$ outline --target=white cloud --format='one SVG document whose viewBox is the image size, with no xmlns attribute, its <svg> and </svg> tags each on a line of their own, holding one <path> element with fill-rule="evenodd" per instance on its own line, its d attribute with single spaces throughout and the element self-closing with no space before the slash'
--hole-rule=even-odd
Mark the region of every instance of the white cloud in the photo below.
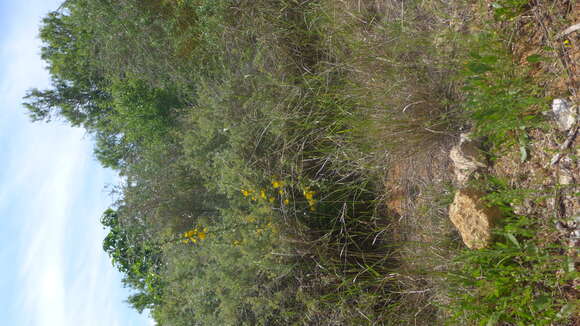
<svg viewBox="0 0 580 326">
<path fill-rule="evenodd" d="M 23 279 L 23 295 L 25 306 L 31 310 L 34 320 L 33 325 L 65 325 L 67 306 L 66 284 L 65 275 L 67 247 L 65 243 L 67 228 L 72 211 L 72 200 L 76 199 L 78 186 L 74 183 L 83 177 L 85 168 L 82 157 L 86 155 L 85 144 L 78 139 L 78 131 L 74 131 L 68 134 L 69 139 L 52 148 L 52 155 L 44 156 L 38 156 L 46 153 L 36 153 L 31 157 L 18 157 L 19 160 L 25 159 L 29 161 L 44 162 L 44 169 L 31 169 L 26 176 L 27 184 L 16 187 L 22 189 L 30 203 L 22 213 L 26 218 L 26 224 L 21 235 L 24 250 L 21 268 L 21 275 Z"/>
<path fill-rule="evenodd" d="M 106 325 L 115 326 L 142 325 L 147 323 L 146 318 L 127 317 L 129 308 L 123 301 L 126 292 L 121 290 L 120 276 L 113 269 L 108 258 L 101 248 L 105 232 L 100 225 L 99 216 L 110 202 L 102 187 L 111 178 L 110 173 L 98 167 L 91 158 L 91 147 L 81 130 L 61 127 L 46 127 L 27 135 L 19 135 L 21 154 L 3 163 L 19 171 L 2 182 L 8 184 L 11 191 L 0 197 L 0 209 L 17 194 L 25 197 L 18 211 L 21 218 L 19 279 L 20 283 L 20 315 L 29 317 L 26 325 L 43 326 L 67 326 L 71 325 L 96 326 Z"/>
</svg>

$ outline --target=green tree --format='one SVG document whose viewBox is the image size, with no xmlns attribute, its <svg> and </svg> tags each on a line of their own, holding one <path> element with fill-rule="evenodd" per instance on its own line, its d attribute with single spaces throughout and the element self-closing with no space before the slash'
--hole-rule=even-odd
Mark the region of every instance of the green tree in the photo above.
<svg viewBox="0 0 580 326">
<path fill-rule="evenodd" d="M 162 287 L 160 275 L 163 269 L 161 246 L 153 241 L 148 240 L 144 235 L 142 231 L 134 227 L 123 225 L 120 220 L 118 212 L 112 209 L 108 209 L 104 213 L 101 220 L 102 225 L 110 231 L 103 241 L 103 250 L 108 253 L 112 260 L 113 264 L 120 272 L 124 274 L 123 281 L 124 284 L 137 291 L 137 293 L 131 296 L 127 301 L 136 309 L 141 312 L 146 308 L 150 308 L 159 303 L 160 298 L 162 294 Z"/>
</svg>

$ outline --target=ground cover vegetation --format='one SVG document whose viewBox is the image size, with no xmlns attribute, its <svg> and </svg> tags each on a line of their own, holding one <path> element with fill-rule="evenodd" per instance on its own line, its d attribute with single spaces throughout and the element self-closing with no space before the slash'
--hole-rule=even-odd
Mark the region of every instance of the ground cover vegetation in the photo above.
<svg viewBox="0 0 580 326">
<path fill-rule="evenodd" d="M 34 121 L 62 120 L 85 129 L 96 140 L 95 155 L 103 166 L 116 170 L 124 180 L 112 192 L 117 202 L 103 214 L 102 223 L 109 232 L 102 246 L 134 292 L 127 300 L 138 311 L 148 311 L 160 325 L 567 325 L 574 303 L 560 290 L 577 275 L 557 242 L 542 242 L 537 236 L 539 223 L 531 216 L 516 215 L 510 207 L 519 200 L 545 195 L 514 188 L 491 175 L 476 184 L 488 192 L 490 204 L 501 207 L 507 217 L 492 248 L 476 251 L 464 250 L 445 217 L 452 187 L 449 182 L 419 189 L 430 198 L 414 210 L 416 224 L 443 225 L 428 241 L 407 241 L 400 236 L 401 217 L 389 209 L 383 183 L 394 163 L 449 143 L 469 126 L 485 139 L 492 159 L 515 146 L 524 154 L 527 129 L 542 126 L 541 108 L 548 100 L 527 69 L 514 60 L 508 39 L 512 22 L 530 9 L 528 1 L 493 1 L 493 8 L 461 1 L 195 0 L 68 0 L 43 19 L 40 35 L 45 44 L 41 53 L 53 78 L 51 90 L 30 90 L 24 101 Z M 550 58 L 531 56 L 529 62 L 539 62 Z"/>
</svg>

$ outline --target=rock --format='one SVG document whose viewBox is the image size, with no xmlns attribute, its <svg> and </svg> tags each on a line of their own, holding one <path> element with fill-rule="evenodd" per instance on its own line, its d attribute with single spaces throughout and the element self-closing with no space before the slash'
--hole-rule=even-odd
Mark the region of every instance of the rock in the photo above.
<svg viewBox="0 0 580 326">
<path fill-rule="evenodd" d="M 561 131 L 567 131 L 571 129 L 575 125 L 577 118 L 576 106 L 572 106 L 569 102 L 564 99 L 554 99 L 552 105 L 552 111 L 556 120 L 558 127 Z"/>
<path fill-rule="evenodd" d="M 561 185 L 570 185 L 575 184 L 575 180 L 574 177 L 573 172 L 567 169 L 561 169 L 559 172 L 558 179 L 558 183 Z"/>
<path fill-rule="evenodd" d="M 492 237 L 492 230 L 494 223 L 501 215 L 499 209 L 492 207 L 487 207 L 482 199 L 483 193 L 468 188 L 459 190 L 456 194 L 453 202 L 450 207 L 449 214 L 451 221 L 459 231 L 464 243 L 471 249 L 480 249 L 485 247 L 490 244 Z"/>
<path fill-rule="evenodd" d="M 454 165 L 454 173 L 459 186 L 464 186 L 476 170 L 487 167 L 484 156 L 479 149 L 480 143 L 471 139 L 468 133 L 463 133 L 460 137 L 460 142 L 452 148 L 449 155 Z"/>
</svg>

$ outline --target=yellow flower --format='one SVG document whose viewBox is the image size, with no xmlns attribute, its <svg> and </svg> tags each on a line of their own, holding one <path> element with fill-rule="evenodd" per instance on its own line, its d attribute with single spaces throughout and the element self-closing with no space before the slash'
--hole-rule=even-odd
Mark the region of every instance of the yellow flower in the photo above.
<svg viewBox="0 0 580 326">
<path fill-rule="evenodd" d="M 317 193 L 313 191 L 305 191 L 304 194 L 305 198 L 310 201 L 311 200 L 313 200 L 313 196 Z"/>
<path fill-rule="evenodd" d="M 252 192 L 251 191 L 242 189 L 241 191 L 244 197 L 248 197 Z"/>
<path fill-rule="evenodd" d="M 203 232 L 207 233 L 208 232 L 208 228 L 206 226 L 203 230 Z"/>
<path fill-rule="evenodd" d="M 283 203 L 286 205 L 290 204 L 289 203 L 289 200 L 288 199 L 284 199 Z"/>
<path fill-rule="evenodd" d="M 269 200 L 270 203 L 272 203 L 276 200 L 275 199 L 274 197 L 270 197 Z"/>
<path fill-rule="evenodd" d="M 260 197 L 263 199 L 267 199 L 267 196 L 265 190 L 261 190 L 260 193 Z"/>
<path fill-rule="evenodd" d="M 277 192 L 281 195 L 285 194 L 284 193 L 282 189 L 281 189 Z"/>
<path fill-rule="evenodd" d="M 191 241 L 194 243 L 198 242 L 197 241 L 197 239 L 195 238 L 191 238 Z"/>
<path fill-rule="evenodd" d="M 204 232 L 200 232 L 198 236 L 200 240 L 204 240 L 206 237 L 206 233 Z"/>
<path fill-rule="evenodd" d="M 273 180 L 272 183 L 273 188 L 277 189 L 283 187 L 284 185 L 283 181 L 277 180 Z"/>
<path fill-rule="evenodd" d="M 256 201 L 257 200 L 256 197 L 252 196 L 251 200 L 252 198 L 252 201 Z"/>
</svg>

